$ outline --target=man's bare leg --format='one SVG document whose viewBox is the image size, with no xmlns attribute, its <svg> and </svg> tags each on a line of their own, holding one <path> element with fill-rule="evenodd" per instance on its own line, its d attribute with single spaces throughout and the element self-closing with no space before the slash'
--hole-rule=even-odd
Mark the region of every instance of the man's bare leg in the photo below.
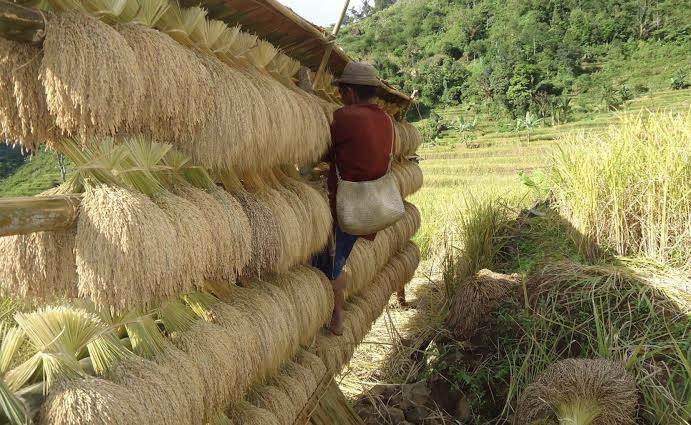
<svg viewBox="0 0 691 425">
<path fill-rule="evenodd" d="M 332 287 L 334 295 L 334 308 L 329 329 L 334 335 L 341 336 L 343 333 L 344 324 L 343 323 L 343 307 L 345 300 L 345 288 L 346 284 L 343 273 L 336 280 L 332 281 Z"/>
<path fill-rule="evenodd" d="M 405 306 L 407 305 L 405 292 L 405 288 L 403 285 L 402 287 L 398 289 L 396 293 L 397 299 L 398 302 L 400 306 Z"/>
</svg>

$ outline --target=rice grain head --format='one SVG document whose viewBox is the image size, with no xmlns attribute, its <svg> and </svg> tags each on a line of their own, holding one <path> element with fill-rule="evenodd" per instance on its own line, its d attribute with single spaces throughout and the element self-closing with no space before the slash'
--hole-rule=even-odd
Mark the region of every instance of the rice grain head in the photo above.
<svg viewBox="0 0 691 425">
<path fill-rule="evenodd" d="M 560 423 L 572 423 L 582 425 L 632 425 L 636 423 L 638 399 L 638 392 L 634 378 L 629 374 L 621 364 L 610 360 L 600 359 L 566 359 L 550 365 L 537 377 L 535 382 L 527 387 L 520 396 L 513 424 L 527 424 L 547 419 Z"/>
<path fill-rule="evenodd" d="M 302 365 L 309 368 L 318 381 L 322 379 L 326 373 L 326 368 L 324 364 L 320 358 L 314 354 L 306 350 L 302 350 L 297 357 L 297 361 Z"/>
<path fill-rule="evenodd" d="M 141 408 L 137 396 L 121 386 L 106 380 L 88 377 L 77 381 L 62 382 L 53 389 L 42 405 L 39 417 L 39 424 L 44 425 L 125 425 L 150 423 L 149 409 Z"/>
<path fill-rule="evenodd" d="M 145 94 L 144 80 L 135 55 L 125 39 L 111 27 L 92 17 L 70 12 L 56 15 L 47 21 L 40 75 L 46 95 L 48 109 L 55 118 L 57 126 L 70 136 L 81 136 L 84 142 L 95 136 L 115 135 L 119 131 L 128 130 L 135 121 Z"/>
<path fill-rule="evenodd" d="M 279 421 L 273 413 L 255 406 L 243 400 L 235 404 L 229 409 L 228 414 L 229 418 L 237 425 L 280 425 Z"/>
<path fill-rule="evenodd" d="M 82 200 L 76 235 L 76 257 L 79 295 L 91 299 L 98 307 L 108 307 L 114 312 L 125 312 L 133 309 L 150 307 L 179 294 L 180 282 L 173 283 L 182 273 L 180 269 L 182 262 L 176 244 L 175 229 L 167 215 L 146 196 L 123 189 L 102 186 L 88 189 Z M 184 292 L 189 292 L 192 288 L 191 284 Z"/>
<path fill-rule="evenodd" d="M 286 393 L 295 407 L 301 410 L 308 402 L 311 395 L 306 387 L 305 383 L 287 374 L 280 374 L 274 378 L 272 383 Z"/>
<path fill-rule="evenodd" d="M 134 129 L 141 132 L 153 141 L 173 143 L 177 145 L 190 142 L 210 113 L 212 105 L 211 101 L 212 97 L 210 76 L 203 64 L 195 54 L 164 33 L 136 24 L 125 24 L 117 27 L 118 32 L 123 36 L 134 53 L 143 77 L 145 99 L 133 125 Z"/>
<path fill-rule="evenodd" d="M 248 396 L 248 401 L 255 406 L 266 410 L 275 415 L 281 425 L 292 425 L 300 411 L 298 406 L 295 406 L 287 393 L 282 389 L 273 385 L 265 385 L 255 388 Z"/>
<path fill-rule="evenodd" d="M 77 297 L 77 280 L 75 250 L 75 237 L 76 233 L 74 229 L 57 231 L 38 232 L 25 235 L 6 236 L 0 238 L 0 287 L 5 295 L 18 299 L 46 302 Z"/>
</svg>

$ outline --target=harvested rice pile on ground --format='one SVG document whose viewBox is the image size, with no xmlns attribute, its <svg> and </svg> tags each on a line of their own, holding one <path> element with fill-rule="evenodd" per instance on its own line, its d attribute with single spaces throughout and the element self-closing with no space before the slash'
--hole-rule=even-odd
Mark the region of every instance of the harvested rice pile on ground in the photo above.
<svg viewBox="0 0 691 425">
<path fill-rule="evenodd" d="M 450 312 L 447 320 L 456 337 L 463 339 L 469 339 L 481 329 L 480 325 L 489 315 L 503 298 L 518 284 L 517 276 L 510 276 L 497 273 L 485 269 L 480 271 L 474 276 L 459 284 L 451 302 Z"/>
</svg>

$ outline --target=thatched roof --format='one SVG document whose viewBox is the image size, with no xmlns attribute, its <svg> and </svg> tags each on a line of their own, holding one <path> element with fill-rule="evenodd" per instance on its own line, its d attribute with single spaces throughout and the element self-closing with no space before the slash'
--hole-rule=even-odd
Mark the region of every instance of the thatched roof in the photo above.
<svg viewBox="0 0 691 425">
<path fill-rule="evenodd" d="M 193 0 L 182 0 L 182 6 L 200 6 L 208 9 L 210 18 L 222 20 L 228 23 L 239 24 L 246 30 L 254 33 L 276 46 L 281 48 L 286 54 L 297 60 L 314 71 L 318 69 L 325 51 L 334 38 L 325 29 L 313 24 L 276 0 L 205 0 L 200 3 Z M 339 46 L 335 45 L 326 68 L 336 75 L 340 74 L 344 68 L 352 60 Z M 400 104 L 408 104 L 412 101 L 409 96 L 397 90 L 384 81 L 384 88 L 381 94 L 387 101 Z"/>
</svg>

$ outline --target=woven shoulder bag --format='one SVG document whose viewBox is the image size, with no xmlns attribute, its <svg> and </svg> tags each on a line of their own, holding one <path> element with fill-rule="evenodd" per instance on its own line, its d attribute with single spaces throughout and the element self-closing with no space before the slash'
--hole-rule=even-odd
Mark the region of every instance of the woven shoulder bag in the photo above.
<svg viewBox="0 0 691 425">
<path fill-rule="evenodd" d="M 338 180 L 337 186 L 336 205 L 338 225 L 346 233 L 357 236 L 362 236 L 378 232 L 393 224 L 404 216 L 405 210 L 402 197 L 394 176 L 391 172 L 391 167 L 395 140 L 392 140 L 392 144 L 387 171 L 383 177 L 371 181 L 353 182 L 342 179 L 336 166 L 336 172 Z M 389 119 L 393 130 L 393 120 Z"/>
</svg>

